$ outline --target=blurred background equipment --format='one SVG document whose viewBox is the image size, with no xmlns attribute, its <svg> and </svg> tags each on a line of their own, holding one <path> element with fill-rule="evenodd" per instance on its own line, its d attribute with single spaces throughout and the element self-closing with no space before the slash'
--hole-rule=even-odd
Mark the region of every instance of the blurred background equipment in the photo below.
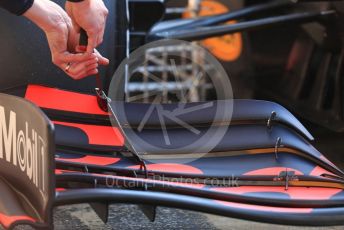
<svg viewBox="0 0 344 230">
<path fill-rule="evenodd" d="M 188 102 L 192 102 L 212 100 L 216 99 L 213 85 L 209 79 L 204 79 L 196 82 L 197 74 L 203 68 L 199 68 L 205 55 L 198 49 L 191 47 L 181 47 L 158 47 L 147 52 L 145 65 L 140 68 L 129 77 L 130 81 L 128 85 L 126 97 L 128 101 L 135 99 L 145 102 L 150 102 L 149 96 L 152 91 L 162 93 L 162 102 L 167 103 L 171 101 L 176 101 L 176 95 L 181 95 L 185 90 L 189 91 L 187 98 L 183 99 Z M 230 75 L 230 80 L 235 89 L 241 89 L 234 92 L 236 98 L 249 98 L 253 96 L 253 81 L 250 62 L 248 54 L 249 48 L 248 39 L 246 33 L 235 33 L 193 42 L 194 45 L 200 45 L 208 49 L 223 65 Z M 164 22 L 168 22 L 180 19 L 190 20 L 202 17 L 212 16 L 229 13 L 232 10 L 237 10 L 243 7 L 244 1 L 220 0 L 191 0 L 187 1 L 179 0 L 171 0 L 166 3 L 166 14 L 162 23 L 157 23 L 154 29 L 164 29 Z M 160 83 L 154 82 L 147 77 L 151 72 L 162 80 Z M 171 63 L 168 51 L 172 51 L 179 59 Z M 225 24 L 233 24 L 237 21 L 233 20 Z M 175 53 L 177 49 L 180 53 L 178 56 Z M 212 68 L 210 66 L 205 68 Z"/>
<path fill-rule="evenodd" d="M 256 97 L 278 101 L 300 116 L 305 119 L 334 131 L 344 132 L 343 111 L 344 113 L 343 88 L 343 57 L 344 53 L 343 46 L 343 9 L 344 3 L 339 1 L 316 2 L 311 2 L 300 4 L 298 11 L 336 10 L 337 14 L 335 20 L 331 20 L 309 23 L 299 27 L 293 27 L 289 26 L 262 31 L 257 31 L 250 33 L 252 48 L 252 60 L 255 65 L 256 91 Z M 256 2 L 251 1 L 253 5 Z"/>
<path fill-rule="evenodd" d="M 204 51 L 191 46 L 187 46 L 184 44 L 179 45 L 174 45 L 157 47 L 148 49 L 145 55 L 144 65 L 137 68 L 130 75 L 126 97 L 127 101 L 134 102 L 132 101 L 152 102 L 151 98 L 152 94 L 159 95 L 161 96 L 161 102 L 166 103 L 173 102 L 193 102 L 206 101 L 210 99 L 210 93 L 214 88 L 208 76 L 206 76 L 205 69 L 209 69 L 214 67 L 209 65 L 205 66 L 204 57 Z"/>
</svg>

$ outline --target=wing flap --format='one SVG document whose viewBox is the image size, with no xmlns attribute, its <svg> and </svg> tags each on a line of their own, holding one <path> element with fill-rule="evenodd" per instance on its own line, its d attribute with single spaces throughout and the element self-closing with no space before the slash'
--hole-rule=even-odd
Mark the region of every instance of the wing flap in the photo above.
<svg viewBox="0 0 344 230">
<path fill-rule="evenodd" d="M 344 207 L 328 208 L 297 208 L 275 207 L 260 205 L 245 204 L 236 202 L 226 202 L 218 200 L 202 198 L 193 196 L 147 191 L 138 191 L 118 189 L 77 189 L 75 190 L 68 190 L 64 192 L 58 192 L 57 197 L 57 205 L 80 203 L 86 202 L 90 200 L 101 201 L 110 201 L 113 203 L 125 203 L 132 204 L 155 205 L 190 210 L 243 219 L 271 223 L 288 225 L 315 226 L 336 225 L 341 224 L 344 217 Z"/>
</svg>

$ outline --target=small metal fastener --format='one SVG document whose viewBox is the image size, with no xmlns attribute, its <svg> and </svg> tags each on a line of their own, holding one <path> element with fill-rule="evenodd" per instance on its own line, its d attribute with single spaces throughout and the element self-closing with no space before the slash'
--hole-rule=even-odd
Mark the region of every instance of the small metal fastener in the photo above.
<svg viewBox="0 0 344 230">
<path fill-rule="evenodd" d="M 103 98 L 103 91 L 98 88 L 95 88 L 96 93 L 98 97 Z"/>
<path fill-rule="evenodd" d="M 278 157 L 278 153 L 280 146 L 281 148 L 282 138 L 278 137 L 275 144 L 275 157 L 277 161 Z"/>
<path fill-rule="evenodd" d="M 95 89 L 97 96 L 97 101 L 99 106 L 103 111 L 108 112 L 108 103 L 112 102 L 111 101 L 106 95 L 104 91 L 103 91 L 99 88 L 95 88 Z"/>
<path fill-rule="evenodd" d="M 146 163 L 142 160 L 141 162 L 140 169 L 142 171 L 144 171 L 145 179 L 148 179 L 149 174 L 148 176 L 148 171 Z"/>
<path fill-rule="evenodd" d="M 286 168 L 285 171 L 280 172 L 279 176 L 276 179 L 279 181 L 284 181 L 285 183 L 285 190 L 288 190 L 289 188 L 289 182 L 292 181 L 297 181 L 298 179 L 299 178 L 295 175 L 295 171 L 288 171 L 288 168 Z"/>
<path fill-rule="evenodd" d="M 145 179 L 148 179 L 148 171 L 146 163 L 139 157 L 140 163 L 140 170 L 143 171 L 144 171 Z M 148 190 L 148 186 L 146 182 L 143 182 L 143 186 L 142 186 L 144 191 L 147 191 Z"/>
<path fill-rule="evenodd" d="M 107 97 L 107 96 L 104 91 L 98 88 L 95 88 L 95 89 L 97 96 L 104 100 L 112 102 L 111 101 L 111 99 Z"/>
<path fill-rule="evenodd" d="M 286 168 L 286 172 L 285 183 L 285 190 L 287 191 L 289 187 L 289 177 L 288 168 Z"/>
<path fill-rule="evenodd" d="M 98 184 L 97 179 L 94 179 L 94 188 L 97 188 Z"/>
<path fill-rule="evenodd" d="M 273 110 L 267 122 L 267 127 L 270 131 L 272 127 L 272 122 L 276 119 L 277 113 L 274 111 Z"/>
<path fill-rule="evenodd" d="M 87 165 L 85 165 L 84 168 L 85 172 L 88 173 L 89 173 L 89 171 Z"/>
</svg>

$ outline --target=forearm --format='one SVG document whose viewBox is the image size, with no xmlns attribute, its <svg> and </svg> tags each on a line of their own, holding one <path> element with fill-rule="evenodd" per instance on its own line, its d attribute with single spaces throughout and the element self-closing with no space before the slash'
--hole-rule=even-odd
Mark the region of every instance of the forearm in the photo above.
<svg viewBox="0 0 344 230">
<path fill-rule="evenodd" d="M 0 7 L 3 8 L 16 15 L 21 15 L 25 13 L 33 4 L 34 0 L 0 0 Z"/>
<path fill-rule="evenodd" d="M 60 25 L 67 25 L 71 24 L 70 20 L 62 9 L 61 9 L 55 4 L 49 0 L 35 0 L 31 8 L 26 11 L 23 15 L 29 19 L 33 22 L 39 27 L 46 32 L 48 32 L 52 30 L 56 30 L 57 27 L 60 27 Z"/>
<path fill-rule="evenodd" d="M 34 0 L 0 0 L 0 8 L 3 8 L 11 13 L 19 16 L 20 15 L 24 14 L 33 4 Z M 85 0 L 67 0 L 65 1 L 76 2 L 81 2 Z"/>
</svg>

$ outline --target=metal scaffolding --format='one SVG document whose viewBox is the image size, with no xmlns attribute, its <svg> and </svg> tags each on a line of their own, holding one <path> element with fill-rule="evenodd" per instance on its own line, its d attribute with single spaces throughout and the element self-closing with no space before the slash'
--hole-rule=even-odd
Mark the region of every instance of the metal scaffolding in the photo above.
<svg viewBox="0 0 344 230">
<path fill-rule="evenodd" d="M 206 70 L 211 67 L 207 66 L 204 60 L 205 51 L 194 47 L 199 43 L 195 42 L 190 45 L 182 44 L 150 48 L 146 52 L 143 65 L 135 69 L 129 73 L 130 77 L 127 86 L 127 101 L 140 101 L 146 103 L 153 101 L 152 96 L 160 95 L 160 102 L 164 103 L 175 102 L 198 102 L 207 100 L 207 91 L 213 88 L 212 84 L 206 79 Z M 189 12 L 191 17 L 197 17 L 199 13 L 201 0 L 190 0 L 188 5 L 183 12 Z"/>
</svg>

